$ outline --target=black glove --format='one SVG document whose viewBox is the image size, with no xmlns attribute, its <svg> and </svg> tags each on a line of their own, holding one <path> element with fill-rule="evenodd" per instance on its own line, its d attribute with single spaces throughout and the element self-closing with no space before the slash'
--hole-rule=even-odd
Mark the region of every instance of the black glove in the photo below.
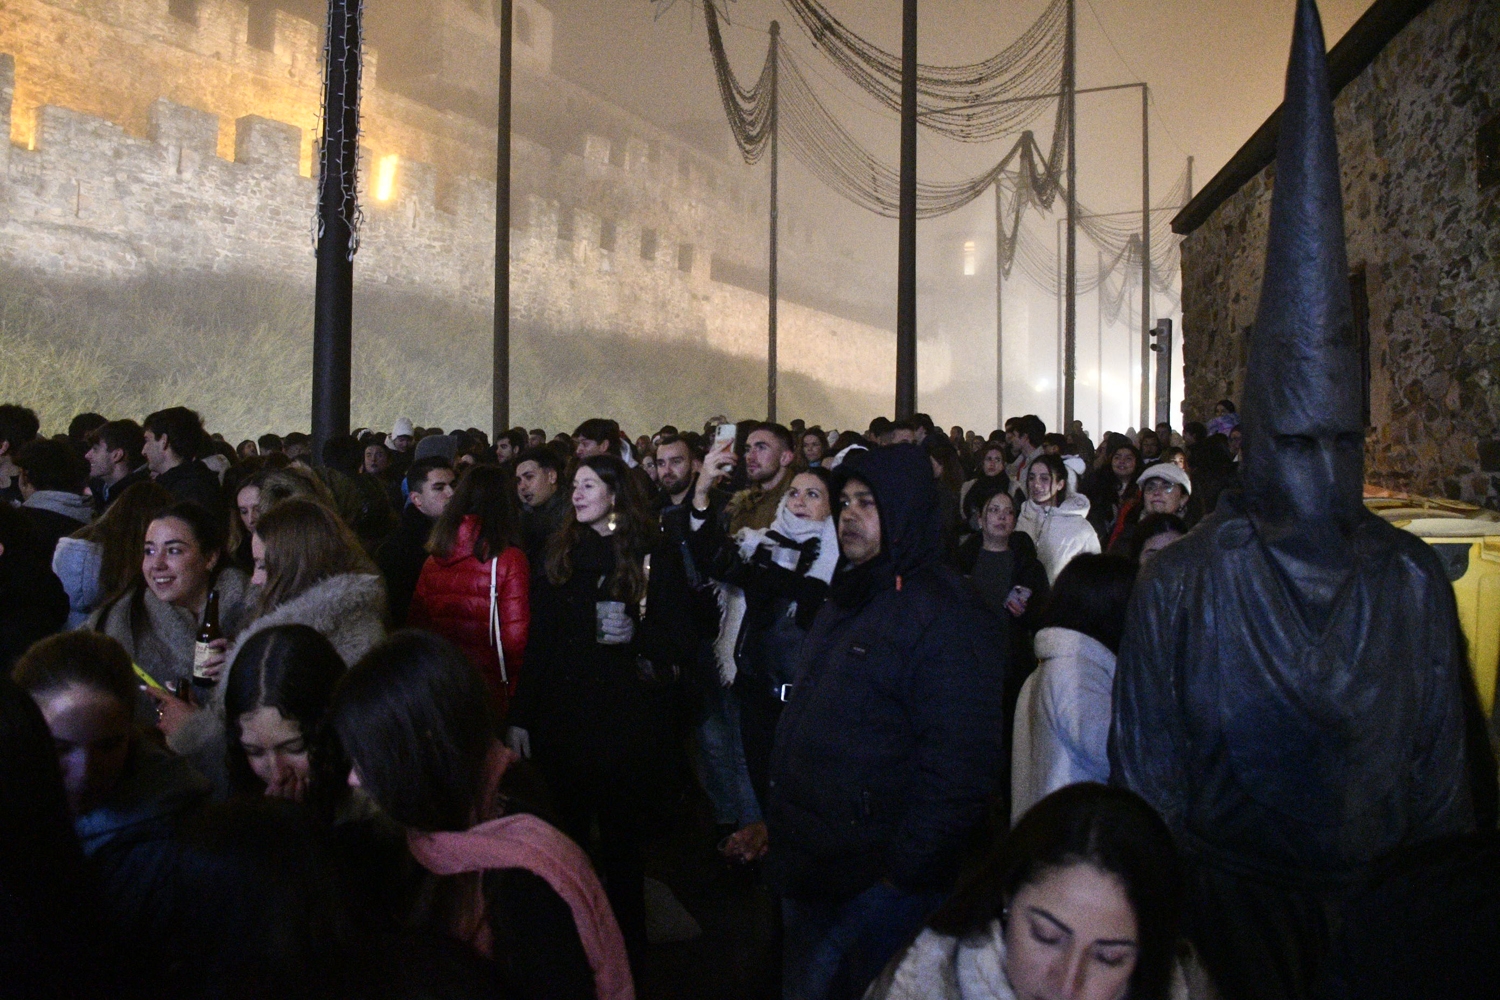
<svg viewBox="0 0 1500 1000">
<path fill-rule="evenodd" d="M 774 544 L 767 542 L 763 542 L 753 552 L 750 559 L 750 565 L 760 567 L 769 567 L 774 565 L 773 554 Z"/>
<path fill-rule="evenodd" d="M 819 557 L 821 548 L 821 538 L 816 536 L 811 538 L 803 544 L 799 558 L 796 565 L 795 571 L 799 577 L 806 574 Z"/>
</svg>

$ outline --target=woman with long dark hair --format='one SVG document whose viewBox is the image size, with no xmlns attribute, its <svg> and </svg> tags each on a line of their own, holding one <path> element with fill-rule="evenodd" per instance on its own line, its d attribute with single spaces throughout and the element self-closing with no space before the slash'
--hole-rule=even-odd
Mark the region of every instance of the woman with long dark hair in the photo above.
<svg viewBox="0 0 1500 1000">
<path fill-rule="evenodd" d="M 1110 450 L 1106 464 L 1094 480 L 1093 492 L 1089 495 L 1090 507 L 1089 518 L 1099 536 L 1101 548 L 1106 551 L 1140 519 L 1141 495 L 1136 480 L 1142 469 L 1141 453 L 1134 445 L 1124 440 Z"/>
<path fill-rule="evenodd" d="M 198 710 L 168 692 L 193 676 L 196 637 L 211 592 L 218 592 L 220 625 L 225 639 L 217 641 L 203 671 L 217 681 L 226 661 L 226 648 L 254 614 L 246 575 L 228 564 L 226 524 L 193 501 L 181 501 L 159 512 L 147 525 L 132 585 L 95 611 L 89 626 L 119 641 L 134 664 L 149 675 L 154 685 L 147 688 L 150 698 L 139 699 L 138 720 L 155 721 L 176 753 L 191 754 L 204 745 L 192 720 Z M 211 778 L 217 769 L 213 762 L 199 762 Z"/>
<path fill-rule="evenodd" d="M 1071 561 L 1055 582 L 1034 641 L 1037 667 L 1021 688 L 1014 717 L 1011 788 L 1013 818 L 1018 818 L 1038 800 L 1062 785 L 1086 781 L 1106 781 L 1110 776 L 1107 742 L 1111 719 L 1115 661 L 1125 628 L 1126 611 L 1136 575 L 1136 564 L 1120 556 L 1084 554 Z"/>
<path fill-rule="evenodd" d="M 523 551 L 513 474 L 501 466 L 476 466 L 463 477 L 433 529 L 428 543 L 429 557 L 421 570 L 408 612 L 407 624 L 439 634 L 458 645 L 486 678 L 498 719 L 505 717 L 519 677 L 530 625 L 530 569 Z"/>
<path fill-rule="evenodd" d="M 118 598 L 141 579 L 140 567 L 145 533 L 152 520 L 175 502 L 171 493 L 155 482 L 147 480 L 133 484 L 118 497 L 98 519 L 59 541 L 52 555 L 52 567 L 68 594 L 70 605 L 67 627 L 71 629 L 82 627 L 101 604 Z"/>
<path fill-rule="evenodd" d="M 507 734 L 512 748 L 535 759 L 555 797 L 564 831 L 587 847 L 596 821 L 599 834 L 598 854 L 613 908 L 633 958 L 639 959 L 646 945 L 642 842 L 645 817 L 662 776 L 657 773 L 667 756 L 662 740 L 667 727 L 638 669 L 634 640 L 647 580 L 643 558 L 653 542 L 653 525 L 637 481 L 619 458 L 604 453 L 580 460 L 572 481 L 572 508 L 562 528 L 550 539 L 542 569 L 532 576 L 530 643 Z"/>
<path fill-rule="evenodd" d="M 503 781 L 516 756 L 497 741 L 493 714 L 482 675 L 453 644 L 429 633 L 407 629 L 379 645 L 353 667 L 339 687 L 332 715 L 339 745 L 352 766 L 351 782 L 364 789 L 390 818 L 406 830 L 409 852 L 432 877 L 420 895 L 414 921 L 458 938 L 490 960 L 501 995 L 576 1000 L 632 1000 L 633 989 L 619 929 L 584 852 L 553 827 L 523 810 L 506 794 Z"/>
<path fill-rule="evenodd" d="M 1033 807 L 928 922 L 927 927 L 866 995 L 866 1000 L 987 1000 L 1065 996 L 1082 1000 L 1164 1000 L 1173 995 L 1183 889 L 1181 871 L 1169 829 L 1147 804 L 1132 792 L 1086 782 L 1060 789 Z"/>
<path fill-rule="evenodd" d="M 328 639 L 308 625 L 290 624 L 262 630 L 249 638 L 239 650 L 226 681 L 224 697 L 227 765 L 231 791 L 243 794 L 256 794 L 302 802 L 312 794 L 329 800 L 342 793 L 329 776 L 315 775 L 315 746 L 322 735 L 336 685 L 347 667 Z"/>
<path fill-rule="evenodd" d="M 1068 469 L 1060 456 L 1043 453 L 1037 456 L 1025 470 L 1025 482 L 1027 496 L 1017 520 L 1017 530 L 1025 533 L 1033 540 L 1039 558 L 1046 569 L 1049 581 L 1053 581 L 1072 558 L 1081 553 L 1099 553 L 1101 549 L 1098 537 L 1088 519 L 1091 504 L 1085 495 L 1068 492 Z"/>
</svg>

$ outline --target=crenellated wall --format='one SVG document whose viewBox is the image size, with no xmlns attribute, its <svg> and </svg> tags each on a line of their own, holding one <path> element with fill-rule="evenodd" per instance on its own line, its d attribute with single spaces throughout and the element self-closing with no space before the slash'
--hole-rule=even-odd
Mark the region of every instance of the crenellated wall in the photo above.
<svg viewBox="0 0 1500 1000">
<path fill-rule="evenodd" d="M 46 104 L 30 110 L 27 144 L 0 143 L 0 264 L 75 279 L 113 280 L 180 271 L 269 276 L 312 286 L 315 182 L 304 174 L 308 128 L 259 115 L 242 115 L 225 126 L 219 115 L 159 98 L 146 107 L 139 131 L 78 110 Z M 518 135 L 513 154 L 512 302 L 514 313 L 561 338 L 623 332 L 650 339 L 688 339 L 736 355 L 764 358 L 766 299 L 759 293 L 710 279 L 715 254 L 727 248 L 746 254 L 736 239 L 753 207 L 732 197 L 714 197 L 701 167 L 686 169 L 639 137 L 624 142 L 584 133 L 578 153 L 556 151 Z M 429 164 L 397 155 L 386 199 L 377 198 L 382 150 L 377 145 L 361 165 L 363 224 L 355 271 L 357 286 L 380 285 L 487 306 L 493 293 L 493 179 L 441 173 Z M 888 332 L 846 317 L 784 301 L 781 312 L 781 366 L 841 388 L 884 393 L 894 366 L 894 340 Z M 12 114 L 12 94 L 26 90 L 10 55 L 0 55 L 0 117 Z M 948 354 L 935 344 L 922 353 L 924 386 L 940 386 L 948 378 Z M 225 133 L 234 141 L 224 157 Z"/>
</svg>

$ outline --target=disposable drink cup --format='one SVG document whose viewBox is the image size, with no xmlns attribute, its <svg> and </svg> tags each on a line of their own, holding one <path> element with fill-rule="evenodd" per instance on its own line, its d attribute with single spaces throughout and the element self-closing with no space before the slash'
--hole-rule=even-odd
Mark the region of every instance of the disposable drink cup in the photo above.
<svg viewBox="0 0 1500 1000">
<path fill-rule="evenodd" d="M 625 608 L 625 603 L 620 601 L 602 601 L 596 603 L 596 641 L 600 643 L 616 643 L 620 640 L 607 637 L 604 628 L 604 623 L 608 620 L 614 619 L 624 614 Z"/>
</svg>

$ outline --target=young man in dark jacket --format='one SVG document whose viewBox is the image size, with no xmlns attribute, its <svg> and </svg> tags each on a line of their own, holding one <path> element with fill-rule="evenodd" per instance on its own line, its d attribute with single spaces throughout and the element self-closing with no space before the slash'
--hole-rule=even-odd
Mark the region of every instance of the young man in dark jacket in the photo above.
<svg viewBox="0 0 1500 1000">
<path fill-rule="evenodd" d="M 388 608 L 392 626 L 398 628 L 404 626 L 408 609 L 422 569 L 429 554 L 426 548 L 432 529 L 452 495 L 455 475 L 450 463 L 442 457 L 431 456 L 412 463 L 406 477 L 410 492 L 395 531 L 381 543 L 376 552 L 376 561 L 386 582 Z"/>
<path fill-rule="evenodd" d="M 836 471 L 840 493 L 839 540 L 844 562 L 806 639 L 792 690 L 777 730 L 769 791 L 770 873 L 783 898 L 785 929 L 784 996 L 803 998 L 858 997 L 952 886 L 965 842 L 984 817 L 988 801 L 1009 769 L 1001 699 L 1008 651 L 996 624 L 961 578 L 941 561 L 939 500 L 926 452 L 916 445 L 896 445 L 850 456 Z"/>
<path fill-rule="evenodd" d="M 143 423 L 143 454 L 156 482 L 171 492 L 176 499 L 195 501 L 215 516 L 227 516 L 227 507 L 222 496 L 217 475 L 197 459 L 208 451 L 209 441 L 200 417 L 195 411 L 182 407 L 174 407 L 149 414 Z"/>
</svg>

